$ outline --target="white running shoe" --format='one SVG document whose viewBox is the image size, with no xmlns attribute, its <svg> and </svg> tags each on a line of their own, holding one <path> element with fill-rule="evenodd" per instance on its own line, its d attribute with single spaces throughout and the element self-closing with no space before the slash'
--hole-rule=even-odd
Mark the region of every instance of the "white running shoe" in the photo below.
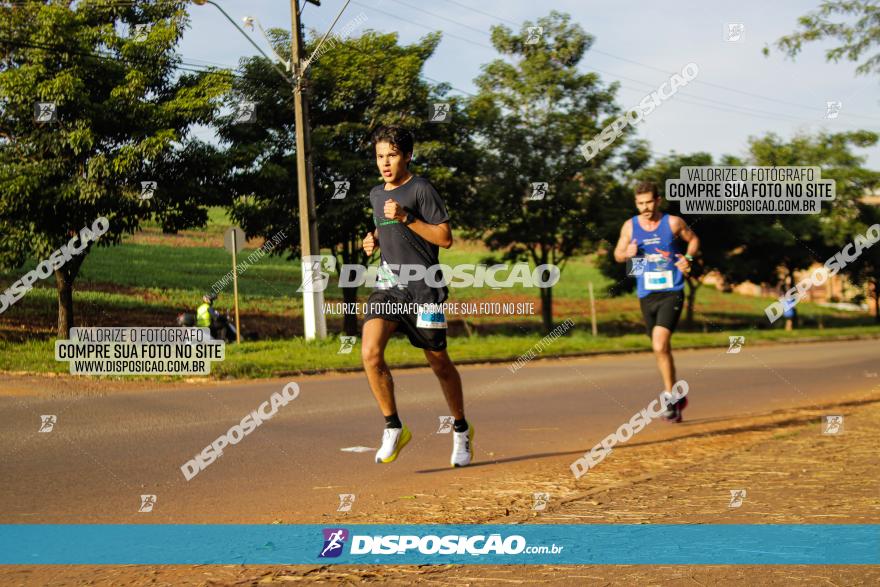
<svg viewBox="0 0 880 587">
<path fill-rule="evenodd" d="M 376 454 L 375 459 L 375 463 L 389 463 L 395 460 L 398 456 L 400 452 L 411 439 L 411 432 L 404 424 L 401 428 L 386 428 L 383 432 L 382 443 Z"/>
<path fill-rule="evenodd" d="M 464 467 L 471 463 L 473 456 L 473 443 L 474 429 L 472 424 L 468 423 L 468 430 L 461 432 L 457 432 L 453 431 L 453 449 L 450 462 L 452 467 Z"/>
</svg>

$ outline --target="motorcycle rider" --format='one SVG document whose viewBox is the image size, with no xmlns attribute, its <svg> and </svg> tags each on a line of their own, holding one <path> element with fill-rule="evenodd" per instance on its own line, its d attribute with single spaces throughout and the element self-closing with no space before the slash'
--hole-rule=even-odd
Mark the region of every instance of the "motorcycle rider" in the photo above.
<svg viewBox="0 0 880 587">
<path fill-rule="evenodd" d="M 209 328 L 211 333 L 211 338 L 217 338 L 218 332 L 217 332 L 220 319 L 220 315 L 218 311 L 213 308 L 213 303 L 217 298 L 216 294 L 210 293 L 206 293 L 202 298 L 204 303 L 198 307 L 196 315 L 196 326 L 202 328 Z"/>
</svg>

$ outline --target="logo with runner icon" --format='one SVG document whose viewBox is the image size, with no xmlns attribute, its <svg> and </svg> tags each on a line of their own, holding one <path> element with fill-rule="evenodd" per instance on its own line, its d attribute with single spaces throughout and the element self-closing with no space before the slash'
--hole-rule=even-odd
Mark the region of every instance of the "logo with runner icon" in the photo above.
<svg viewBox="0 0 880 587">
<path fill-rule="evenodd" d="M 746 489 L 737 489 L 733 490 L 730 490 L 730 497 L 729 508 L 738 508 L 742 506 L 747 494 Z"/>
<path fill-rule="evenodd" d="M 727 354 L 736 354 L 740 353 L 745 342 L 745 336 L 729 336 L 729 346 Z"/>
<path fill-rule="evenodd" d="M 534 492 L 533 497 L 534 501 L 532 509 L 536 511 L 541 511 L 545 510 L 547 506 L 550 499 L 550 494 L 546 492 Z"/>
<path fill-rule="evenodd" d="M 356 494 L 338 494 L 340 502 L 337 511 L 342 512 L 346 512 L 351 511 L 353 505 L 356 498 Z"/>
<path fill-rule="evenodd" d="M 140 496 L 141 498 L 141 504 L 138 511 L 140 513 L 147 513 L 152 512 L 155 505 L 157 501 L 157 496 L 153 494 L 149 495 L 145 494 Z"/>
<path fill-rule="evenodd" d="M 350 188 L 350 181 L 345 180 L 343 181 L 334 181 L 334 193 L 331 199 L 344 199 L 346 196 Z"/>
<path fill-rule="evenodd" d="M 349 532 L 347 529 L 337 528 L 325 529 L 322 530 L 324 538 L 323 547 L 321 552 L 318 558 L 333 558 L 338 557 L 342 553 L 344 544 L 349 537 Z"/>
<path fill-rule="evenodd" d="M 453 431 L 454 419 L 452 416 L 439 416 L 439 427 L 436 433 L 439 434 L 447 434 Z"/>
<path fill-rule="evenodd" d="M 842 415 L 824 415 L 823 422 L 822 433 L 825 435 L 834 435 L 842 433 L 844 418 Z"/>
<path fill-rule="evenodd" d="M 54 426 L 57 422 L 57 415 L 41 415 L 41 424 L 38 432 L 43 433 L 47 433 L 53 430 Z"/>
<path fill-rule="evenodd" d="M 356 336 L 351 336 L 341 335 L 340 338 L 340 348 L 337 354 L 351 354 L 353 348 L 356 343 Z"/>
<path fill-rule="evenodd" d="M 531 182 L 532 190 L 531 196 L 528 197 L 528 200 L 544 200 L 547 195 L 548 187 L 549 186 L 548 182 Z"/>
<path fill-rule="evenodd" d="M 447 123 L 451 120 L 450 113 L 450 103 L 431 103 L 429 106 L 429 122 Z"/>
<path fill-rule="evenodd" d="M 629 267 L 628 274 L 630 276 L 640 276 L 644 274 L 647 263 L 647 259 L 644 257 L 633 257 L 628 260 Z"/>
<path fill-rule="evenodd" d="M 539 43 L 542 37 L 543 33 L 543 27 L 539 26 L 531 26 L 527 28 L 528 34 L 525 44 L 528 45 L 533 45 Z"/>
</svg>

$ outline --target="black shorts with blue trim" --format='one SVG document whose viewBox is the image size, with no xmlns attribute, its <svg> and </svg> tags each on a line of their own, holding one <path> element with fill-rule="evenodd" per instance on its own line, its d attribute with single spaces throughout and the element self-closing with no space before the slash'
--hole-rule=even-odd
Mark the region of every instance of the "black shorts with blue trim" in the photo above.
<svg viewBox="0 0 880 587">
<path fill-rule="evenodd" d="M 418 312 L 416 304 L 406 290 L 392 289 L 377 289 L 369 296 L 365 312 L 365 323 L 372 319 L 378 318 L 397 323 L 397 331 L 405 333 L 412 345 L 418 348 L 434 351 L 441 351 L 447 349 L 447 325 L 445 317 L 442 313 Z"/>
</svg>

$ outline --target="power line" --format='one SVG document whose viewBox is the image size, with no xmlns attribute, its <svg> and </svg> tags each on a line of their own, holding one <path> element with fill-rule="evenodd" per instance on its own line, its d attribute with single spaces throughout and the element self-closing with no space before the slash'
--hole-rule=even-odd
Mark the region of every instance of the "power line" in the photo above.
<svg viewBox="0 0 880 587">
<path fill-rule="evenodd" d="M 757 109 L 746 106 L 733 105 L 725 102 L 681 92 L 675 99 L 679 101 L 722 111 L 739 113 L 751 116 L 776 120 L 781 118 L 785 118 L 792 122 L 818 122 L 816 120 L 793 115 L 779 113 Z M 642 81 L 620 75 L 600 68 L 591 67 L 596 71 L 621 79 L 647 86 L 652 89 L 656 89 L 656 87 Z M 688 100 L 689 97 L 692 100 L 702 100 L 718 104 L 728 108 L 723 108 Z M 621 85 L 622 87 L 636 91 L 644 92 L 644 90 Z M 743 112 L 740 110 L 749 110 L 753 112 Z M 682 94 L 686 98 L 681 98 Z M 736 111 L 730 108 L 736 108 Z"/>
<path fill-rule="evenodd" d="M 392 0 L 393 2 L 424 13 L 434 17 L 469 29 L 481 34 L 488 35 L 486 31 L 447 17 L 442 16 L 424 9 L 407 3 L 400 0 Z"/>
<path fill-rule="evenodd" d="M 111 62 L 121 62 L 136 66 L 142 64 L 135 60 L 111 54 L 106 54 L 73 50 L 59 45 L 51 45 L 21 41 L 5 38 L 0 38 L 0 43 L 15 46 L 41 49 L 58 54 L 66 53 Z M 214 64 L 228 69 L 228 71 L 190 62 L 184 58 L 177 64 L 170 64 L 170 69 L 195 73 L 208 73 L 226 76 L 237 79 L 244 79 L 259 82 L 262 78 L 243 73 L 237 73 L 238 67 L 233 67 L 220 64 Z M 446 83 L 421 73 L 421 77 L 436 84 Z M 449 88 L 474 97 L 474 94 L 450 85 Z M 365 52 L 353 46 L 354 49 L 363 53 Z"/>
<path fill-rule="evenodd" d="M 769 97 L 722 85 L 698 79 L 693 81 L 700 84 L 743 95 L 768 101 L 776 102 L 785 105 L 810 110 L 814 112 L 821 110 L 813 106 L 809 106 L 805 105 Z M 591 51 L 616 59 L 661 72 L 670 75 L 675 73 L 629 59 L 621 57 L 596 49 L 591 49 Z M 880 120 L 880 117 L 869 115 L 853 113 L 848 113 L 849 116 L 876 120 Z"/>
<path fill-rule="evenodd" d="M 36 4 L 38 0 L 23 0 L 19 1 L 6 1 L 0 2 L 0 7 L 15 7 L 32 6 Z M 99 5 L 99 7 L 111 7 L 115 5 L 122 6 L 132 6 L 137 4 L 138 0 L 106 0 L 106 5 L 104 6 Z M 139 1 L 143 3 L 143 0 Z"/>
<path fill-rule="evenodd" d="M 416 25 L 429 30 L 437 30 L 437 29 L 405 19 L 396 15 L 357 1 L 353 0 L 353 3 L 363 7 L 407 23 Z M 481 47 L 494 50 L 495 47 L 474 41 L 465 37 L 459 36 L 441 29 L 444 35 Z"/>
<path fill-rule="evenodd" d="M 819 108 L 766 96 L 703 80 L 696 79 L 692 82 L 755 98 L 809 110 L 814 112 L 821 111 Z M 632 59 L 623 57 L 591 47 L 590 51 L 594 53 L 666 74 L 668 76 L 678 72 L 667 70 Z M 461 3 L 454 0 L 445 0 L 448 2 L 465 9 L 487 16 L 501 22 L 505 22 L 517 27 L 523 24 Z M 855 113 L 848 113 L 849 116 L 876 120 L 880 120 L 878 116 Z M 456 23 L 474 30 L 479 30 L 464 23 Z M 392 0 L 401 4 L 408 5 L 399 0 Z M 489 34 L 484 31 L 478 31 L 484 34 Z"/>
<path fill-rule="evenodd" d="M 810 119 L 793 115 L 767 111 L 686 93 L 678 92 L 686 97 L 677 96 L 676 101 L 714 110 L 758 118 L 773 120 L 785 118 L 792 122 L 804 122 L 817 123 L 819 119 Z M 816 107 L 798 104 L 700 80 L 691 80 L 704 85 L 790 106 L 794 106 L 816 112 L 822 111 Z M 412 5 L 400 0 L 391 0 L 399 4 L 490 37 L 490 33 L 467 24 Z M 500 21 L 506 21 L 518 27 L 522 24 L 461 3 L 454 0 L 445 0 L 451 3 L 473 12 L 479 13 Z M 669 75 L 676 73 L 591 48 L 593 52 L 613 58 L 625 61 Z M 354 1 L 359 5 L 398 20 L 434 31 L 432 27 Z M 495 48 L 480 42 L 453 34 L 441 29 L 443 34 L 480 47 L 495 50 Z M 609 75 L 641 84 L 653 89 L 657 85 L 626 77 L 610 72 L 602 72 Z M 880 117 L 861 115 L 850 113 L 851 116 L 880 120 Z M 665 157 L 669 155 L 648 149 L 650 153 L 656 157 Z M 718 104 L 719 106 L 697 102 L 692 100 L 701 100 Z M 643 91 L 636 88 L 626 88 L 635 91 Z M 459 90 L 473 97 L 472 93 Z M 594 67 L 598 71 L 602 71 Z"/>
<path fill-rule="evenodd" d="M 352 0 L 347 0 L 343 6 L 339 11 L 330 26 L 321 38 L 312 53 L 300 67 L 302 72 L 307 71 L 309 65 L 313 60 L 315 56 L 319 51 L 330 34 L 332 30 Z"/>
<path fill-rule="evenodd" d="M 680 92 L 679 93 L 693 99 L 711 101 L 727 107 L 723 108 L 697 102 L 681 101 L 705 108 L 726 112 L 731 112 L 759 118 L 777 120 L 783 116 L 793 121 L 814 122 L 814 120 L 781 113 L 762 111 L 764 115 L 752 113 L 738 109 L 745 108 L 756 110 L 738 105 Z M 373 8 L 371 9 L 396 19 L 428 29 L 433 31 L 433 27 L 411 21 L 396 15 Z M 494 47 L 455 35 L 444 30 L 444 34 L 484 48 L 495 50 Z M 485 35 L 489 33 L 448 18 L 440 17 L 446 20 L 466 27 Z M 626 78 L 610 72 L 604 72 L 611 75 L 655 88 L 656 86 L 643 81 Z M 411 7 L 432 16 L 433 13 L 412 6 L 399 0 L 391 0 L 403 5 Z M 367 7 L 359 2 L 354 3 Z M 593 67 L 597 71 L 602 71 L 597 68 Z M 471 92 L 465 92 L 472 96 Z"/>
<path fill-rule="evenodd" d="M 493 14 L 452 0 L 446 0 L 449 2 L 457 5 L 461 7 L 490 17 L 496 20 L 505 21 L 518 27 L 522 24 Z"/>
<path fill-rule="evenodd" d="M 420 74 L 422 78 L 423 78 L 436 84 L 444 84 L 448 85 L 451 89 L 455 90 L 461 93 L 472 97 L 476 97 L 476 94 L 473 93 L 466 90 L 460 89 L 447 83 L 440 80 L 437 80 L 428 76 L 424 74 Z"/>
<path fill-rule="evenodd" d="M 243 73 L 237 73 L 241 66 L 235 66 L 194 58 L 188 58 L 181 55 L 179 64 L 172 64 L 171 69 L 195 73 L 211 73 L 239 79 L 259 80 L 259 78 Z M 0 37 L 0 44 L 4 43 L 15 46 L 43 49 L 57 53 L 65 53 L 115 62 L 123 62 L 132 65 L 140 65 L 138 61 L 117 55 L 78 51 L 59 45 L 52 45 L 33 43 Z M 446 84 L 453 90 L 469 96 L 476 96 L 471 92 L 462 89 L 420 73 L 421 77 L 436 84 Z M 128 0 L 110 0 L 122 4 Z M 213 69 L 214 66 L 223 68 L 230 71 Z M 203 63 L 194 63 L 199 60 Z"/>
<path fill-rule="evenodd" d="M 75 50 L 64 46 L 28 42 L 5 38 L 0 38 L 0 45 L 5 44 L 13 46 L 41 49 L 57 54 L 69 54 L 117 63 L 119 62 L 134 66 L 143 65 L 143 61 L 139 61 L 118 55 Z M 198 73 L 208 73 L 243 79 L 259 80 L 259 78 L 245 74 L 241 74 L 231 71 L 209 68 L 205 66 L 193 63 L 188 63 L 182 59 L 177 63 L 168 63 L 169 69 Z"/>
<path fill-rule="evenodd" d="M 717 89 L 815 112 L 822 111 L 816 107 L 770 97 L 708 81 L 697 79 L 692 82 Z M 714 102 L 729 108 L 750 110 L 776 117 L 798 118 L 803 121 L 812 122 L 816 119 L 801 118 L 788 114 L 764 111 L 754 108 L 690 94 L 684 94 L 694 99 Z M 669 75 L 676 73 L 668 70 L 591 47 L 590 52 Z M 487 36 L 488 32 L 451 18 L 440 15 L 400 0 L 392 0 L 396 3 Z M 512 20 L 454 0 L 445 1 L 459 7 L 517 27 L 523 24 Z M 434 28 L 420 23 L 411 21 L 394 14 L 380 10 L 359 2 L 354 2 L 360 6 L 371 9 L 390 17 L 431 30 Z M 443 30 L 444 35 L 484 48 L 493 49 L 495 48 Z M 128 0 L 106 0 L 109 6 L 135 5 L 138 1 Z M 597 71 L 601 71 L 609 75 L 643 84 L 651 85 L 645 82 L 593 67 Z M 848 116 L 880 121 L 880 117 L 850 112 L 846 112 Z M 30 2 L 9 2 L 4 5 L 23 6 Z M 472 93 L 458 88 L 451 88 L 464 94 L 473 95 Z M 231 70 L 237 68 L 223 65 Z"/>
</svg>

